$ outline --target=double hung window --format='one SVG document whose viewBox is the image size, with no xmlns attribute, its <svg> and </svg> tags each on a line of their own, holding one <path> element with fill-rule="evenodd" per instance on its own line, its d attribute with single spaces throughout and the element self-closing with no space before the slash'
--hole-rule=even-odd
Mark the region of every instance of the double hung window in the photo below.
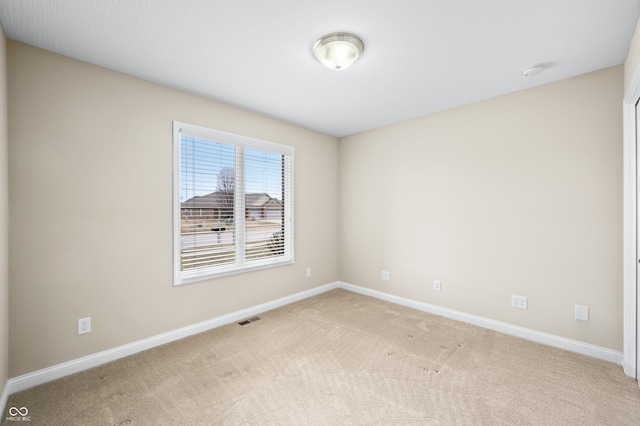
<svg viewBox="0 0 640 426">
<path fill-rule="evenodd" d="M 256 139 L 174 121 L 174 285 L 251 270 L 293 263 L 293 221 L 292 212 L 293 148 Z"/>
</svg>

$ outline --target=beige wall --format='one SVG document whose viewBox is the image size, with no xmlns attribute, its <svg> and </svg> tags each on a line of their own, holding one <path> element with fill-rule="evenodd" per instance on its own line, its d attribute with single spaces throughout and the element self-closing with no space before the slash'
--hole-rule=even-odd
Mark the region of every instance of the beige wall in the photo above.
<svg viewBox="0 0 640 426">
<path fill-rule="evenodd" d="M 10 373 L 12 377 L 162 333 L 302 291 L 337 280 L 337 139 L 21 44 L 8 41 L 8 61 L 10 214 L 12 218 L 9 240 L 12 257 L 10 269 L 11 288 Z M 177 287 L 172 287 L 172 119 L 295 146 L 295 264 Z M 77 337 L 77 318 L 92 316 L 92 333 Z M 313 269 L 313 277 L 305 278 L 305 268 Z"/>
<path fill-rule="evenodd" d="M 630 46 L 629 50 L 624 67 L 624 92 L 625 94 L 630 85 L 632 80 L 640 65 L 640 19 L 636 26 L 636 27 Z"/>
<path fill-rule="evenodd" d="M 618 66 L 343 138 L 339 144 L 339 223 L 340 279 L 349 283 L 621 351 L 622 347 L 622 110 L 623 66 Z M 528 296 L 529 310 L 520 310 L 509 307 L 511 294 Z M 574 321 L 574 304 L 590 306 L 590 322 Z M 390 270 L 391 281 L 380 280 L 380 270 Z M 435 279 L 442 281 L 442 292 L 432 290 Z"/>
<path fill-rule="evenodd" d="M 8 226 L 8 149 L 7 130 L 6 59 L 6 39 L 0 26 L 0 395 L 2 395 L 8 376 L 9 355 L 8 350 L 9 343 L 8 338 L 9 305 L 8 300 Z M 0 411 L 2 406 L 0 400 Z"/>
</svg>

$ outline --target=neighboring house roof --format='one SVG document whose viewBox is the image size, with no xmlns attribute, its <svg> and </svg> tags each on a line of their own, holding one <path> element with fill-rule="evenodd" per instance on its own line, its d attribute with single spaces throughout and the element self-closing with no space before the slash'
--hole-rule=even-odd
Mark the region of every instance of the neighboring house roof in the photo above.
<svg viewBox="0 0 640 426">
<path fill-rule="evenodd" d="M 181 208 L 219 208 L 228 207 L 229 203 L 233 196 L 233 193 L 220 191 L 218 191 L 202 196 L 195 196 L 181 203 Z M 280 200 L 273 198 L 266 193 L 253 193 L 245 195 L 245 208 L 250 208 L 254 209 L 259 208 L 282 208 L 282 204 Z"/>
<path fill-rule="evenodd" d="M 233 198 L 233 193 L 224 192 L 220 191 L 215 192 L 211 193 L 204 196 L 196 196 L 189 199 L 181 203 L 181 208 L 215 208 L 228 207 L 230 202 L 232 202 Z"/>
<path fill-rule="evenodd" d="M 267 193 L 254 193 L 252 194 L 245 194 L 245 208 L 261 208 L 272 199 Z"/>
<path fill-rule="evenodd" d="M 265 209 L 282 210 L 283 206 L 281 201 L 277 199 L 273 198 L 272 198 L 266 203 L 261 207 Z"/>
</svg>

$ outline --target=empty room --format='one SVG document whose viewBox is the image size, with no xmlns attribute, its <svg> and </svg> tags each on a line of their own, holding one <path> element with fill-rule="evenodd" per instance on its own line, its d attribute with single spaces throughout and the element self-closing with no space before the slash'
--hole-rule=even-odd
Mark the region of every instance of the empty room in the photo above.
<svg viewBox="0 0 640 426">
<path fill-rule="evenodd" d="M 638 140 L 640 117 L 640 0 L 405 0 L 391 1 L 229 0 L 4 0 L 0 1 L 0 425 L 369 425 L 373 424 L 550 425 L 640 425 L 639 338 Z"/>
</svg>

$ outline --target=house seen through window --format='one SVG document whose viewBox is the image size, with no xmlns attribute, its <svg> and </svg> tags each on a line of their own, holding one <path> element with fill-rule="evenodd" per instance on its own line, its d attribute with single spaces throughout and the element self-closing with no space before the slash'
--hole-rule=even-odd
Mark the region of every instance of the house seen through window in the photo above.
<svg viewBox="0 0 640 426">
<path fill-rule="evenodd" d="M 174 122 L 174 285 L 243 271 L 285 264 L 293 261 L 292 178 L 293 148 L 255 139 L 182 123 Z"/>
</svg>

